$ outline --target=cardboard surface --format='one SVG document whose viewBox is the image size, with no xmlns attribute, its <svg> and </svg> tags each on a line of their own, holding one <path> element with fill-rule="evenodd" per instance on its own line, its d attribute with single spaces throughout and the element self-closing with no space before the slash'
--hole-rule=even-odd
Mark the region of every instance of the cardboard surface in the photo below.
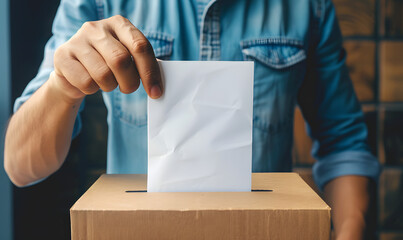
<svg viewBox="0 0 403 240">
<path fill-rule="evenodd" d="M 266 191 L 238 192 L 185 192 L 175 193 L 171 192 L 159 193 L 135 192 L 146 190 L 146 175 L 102 175 L 98 181 L 76 202 L 70 211 L 73 240 L 80 239 L 329 239 L 330 233 L 330 209 L 322 199 L 295 173 L 253 173 L 252 178 L 252 189 Z"/>
</svg>

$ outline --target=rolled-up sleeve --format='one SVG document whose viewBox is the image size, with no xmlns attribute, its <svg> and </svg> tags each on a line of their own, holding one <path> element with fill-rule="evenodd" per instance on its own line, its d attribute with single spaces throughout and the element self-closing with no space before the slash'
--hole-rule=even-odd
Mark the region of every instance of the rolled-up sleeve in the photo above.
<svg viewBox="0 0 403 240">
<path fill-rule="evenodd" d="M 324 0 L 317 10 L 319 18 L 318 24 L 313 24 L 313 37 L 308 56 L 308 72 L 299 92 L 298 102 L 308 126 L 308 132 L 314 141 L 312 153 L 317 160 L 313 167 L 313 173 L 316 184 L 322 189 L 326 183 L 335 178 L 346 175 L 356 175 L 369 177 L 377 181 L 381 168 L 379 162 L 370 152 L 367 141 L 367 129 L 362 111 L 356 96 L 345 64 L 346 54 L 342 46 L 342 38 L 336 16 L 334 7 L 331 0 Z"/>
<path fill-rule="evenodd" d="M 46 44 L 44 54 L 44 58 L 37 74 L 35 78 L 31 80 L 19 98 L 17 98 L 14 104 L 14 112 L 16 112 L 21 106 L 24 103 L 47 81 L 51 73 L 54 69 L 53 60 L 54 53 L 57 48 L 71 38 L 78 30 L 84 22 L 98 20 L 97 8 L 93 0 L 62 0 L 60 4 L 53 23 L 52 32 L 52 36 Z M 80 113 L 83 109 L 84 105 L 84 100 L 76 119 L 73 132 L 73 137 L 75 137 L 79 132 L 81 128 L 81 122 Z"/>
</svg>

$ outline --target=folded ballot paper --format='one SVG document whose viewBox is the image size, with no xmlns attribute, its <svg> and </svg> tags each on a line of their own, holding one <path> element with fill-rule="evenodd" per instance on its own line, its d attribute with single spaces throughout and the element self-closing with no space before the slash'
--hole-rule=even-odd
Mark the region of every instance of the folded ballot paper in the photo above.
<svg viewBox="0 0 403 240">
<path fill-rule="evenodd" d="M 162 98 L 155 100 L 148 98 L 148 192 L 211 192 L 234 191 L 251 191 L 252 141 L 253 101 L 253 78 L 254 66 L 252 62 L 190 61 L 159 61 L 160 67 L 165 89 Z"/>
</svg>

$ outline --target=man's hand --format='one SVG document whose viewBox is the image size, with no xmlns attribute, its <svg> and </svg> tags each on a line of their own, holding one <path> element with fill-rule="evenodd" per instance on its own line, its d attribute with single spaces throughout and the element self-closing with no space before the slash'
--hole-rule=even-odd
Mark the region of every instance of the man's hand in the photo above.
<svg viewBox="0 0 403 240">
<path fill-rule="evenodd" d="M 80 100 L 86 95 L 94 94 L 100 89 L 106 92 L 110 92 L 119 86 L 121 92 L 126 94 L 131 93 L 137 90 L 140 84 L 140 78 L 148 95 L 152 98 L 157 98 L 161 96 L 162 92 L 162 83 L 159 68 L 151 45 L 144 35 L 124 17 L 120 16 L 115 16 L 107 19 L 93 22 L 86 22 L 76 34 L 68 41 L 57 49 L 54 56 L 54 64 L 55 70 L 50 79 L 54 87 L 70 101 Z"/>
<path fill-rule="evenodd" d="M 11 119 L 7 131 L 5 144 L 4 167 L 13 183 L 18 186 L 24 186 L 40 179 L 47 177 L 61 167 L 67 155 L 79 107 L 85 95 L 93 94 L 100 89 L 104 91 L 113 91 L 118 85 L 122 93 L 132 93 L 139 87 L 141 78 L 144 88 L 150 97 L 157 98 L 162 95 L 162 85 L 159 67 L 155 58 L 152 47 L 143 34 L 126 19 L 120 16 L 116 16 L 105 20 L 85 23 L 79 31 L 67 42 L 58 48 L 54 57 L 55 70 L 50 77 L 20 108 Z"/>
</svg>

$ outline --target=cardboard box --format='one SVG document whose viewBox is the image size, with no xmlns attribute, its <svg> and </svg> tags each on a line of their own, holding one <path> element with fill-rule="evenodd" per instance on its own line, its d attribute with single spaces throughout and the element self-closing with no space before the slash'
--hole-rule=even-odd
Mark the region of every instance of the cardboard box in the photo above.
<svg viewBox="0 0 403 240">
<path fill-rule="evenodd" d="M 295 173 L 255 173 L 252 177 L 252 189 L 258 191 L 246 192 L 208 192 L 146 193 L 146 175 L 102 175 L 94 184 L 74 205 L 70 211 L 72 236 L 72 240 L 85 239 L 142 239 L 210 239 L 243 239 L 303 239 L 316 240 L 329 239 L 330 233 L 330 207 Z"/>
</svg>

